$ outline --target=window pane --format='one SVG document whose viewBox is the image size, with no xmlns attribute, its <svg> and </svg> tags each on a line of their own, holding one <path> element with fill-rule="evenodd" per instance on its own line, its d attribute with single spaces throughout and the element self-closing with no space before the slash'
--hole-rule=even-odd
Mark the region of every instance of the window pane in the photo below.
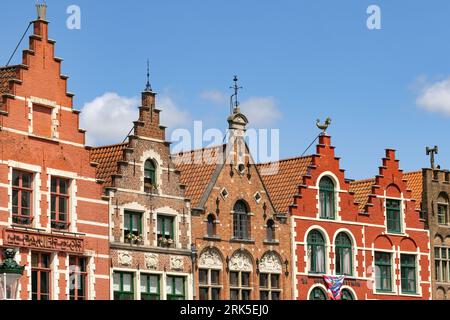
<svg viewBox="0 0 450 320">
<path fill-rule="evenodd" d="M 236 287 L 239 285 L 238 282 L 238 273 L 236 272 L 231 272 L 230 275 L 230 285 Z"/>
<path fill-rule="evenodd" d="M 269 292 L 267 291 L 261 291 L 260 294 L 260 299 L 264 301 L 267 300 L 269 300 Z"/>
<path fill-rule="evenodd" d="M 168 277 L 167 279 L 166 288 L 168 290 L 166 290 L 168 294 L 172 294 L 174 293 L 174 289 L 173 284 L 174 281 L 172 277 Z"/>
<path fill-rule="evenodd" d="M 208 270 L 201 269 L 200 271 L 199 269 L 199 283 L 202 284 L 208 284 Z"/>
<path fill-rule="evenodd" d="M 208 289 L 206 288 L 200 288 L 199 293 L 200 294 L 199 299 L 202 300 L 209 300 L 208 293 Z"/>
<path fill-rule="evenodd" d="M 278 289 L 280 287 L 279 280 L 279 275 L 272 274 L 271 277 L 271 288 L 274 289 Z"/>
<path fill-rule="evenodd" d="M 59 200 L 59 213 L 61 213 L 66 214 L 67 212 L 67 199 L 62 197 L 60 197 Z M 64 221 L 66 219 L 64 218 L 59 218 Z"/>
<path fill-rule="evenodd" d="M 264 288 L 268 288 L 269 284 L 268 283 L 268 277 L 270 277 L 266 274 L 261 274 L 260 277 L 260 287 Z"/>
<path fill-rule="evenodd" d="M 16 187 L 20 186 L 20 174 L 19 172 L 14 170 L 13 172 L 13 176 L 12 180 L 13 186 L 18 186 Z"/>
<path fill-rule="evenodd" d="M 148 277 L 149 276 L 141 275 L 141 279 L 140 281 L 141 283 L 140 288 L 141 292 L 147 293 L 148 291 L 149 293 L 147 282 L 149 280 Z"/>
<path fill-rule="evenodd" d="M 184 295 L 184 278 L 175 278 L 175 285 L 176 291 L 175 289 L 175 294 L 180 295 Z"/>
<path fill-rule="evenodd" d="M 64 179 L 60 179 L 59 182 L 60 180 L 60 188 L 59 193 L 65 195 L 69 194 L 68 193 L 68 181 Z"/>
<path fill-rule="evenodd" d="M 124 218 L 124 227 L 126 230 L 130 230 L 130 222 L 131 222 L 130 220 L 131 218 L 129 214 L 127 213 L 125 213 Z"/>
<path fill-rule="evenodd" d="M 40 287 L 41 285 L 40 292 L 43 294 L 48 294 L 50 289 L 50 274 L 47 272 L 42 272 L 41 270 L 40 275 L 41 273 L 41 279 Z"/>
<path fill-rule="evenodd" d="M 238 300 L 239 298 L 239 290 L 230 290 L 230 296 L 231 300 Z"/>
<path fill-rule="evenodd" d="M 22 187 L 30 189 L 31 188 L 32 178 L 32 174 L 27 173 L 23 173 L 22 176 Z"/>
<path fill-rule="evenodd" d="M 133 278 L 131 274 L 123 274 L 123 290 L 121 291 L 128 292 L 132 292 L 132 284 Z"/>
<path fill-rule="evenodd" d="M 250 285 L 250 275 L 251 274 L 242 272 L 241 275 L 242 276 L 241 281 L 242 286 L 249 287 Z"/>
<path fill-rule="evenodd" d="M 250 291 L 246 290 L 242 290 L 242 300 L 250 300 Z"/>
<path fill-rule="evenodd" d="M 51 192 L 53 193 L 57 193 L 57 180 L 56 178 L 52 178 L 51 181 Z"/>
<path fill-rule="evenodd" d="M 211 299 L 214 300 L 220 300 L 220 289 L 218 288 L 212 288 L 211 291 L 212 294 Z"/>
<path fill-rule="evenodd" d="M 150 293 L 155 294 L 159 294 L 159 276 L 150 276 Z"/>
<path fill-rule="evenodd" d="M 120 274 L 118 273 L 114 273 L 113 277 L 114 279 L 113 284 L 114 282 L 113 286 L 113 290 L 116 291 L 120 291 Z"/>
<path fill-rule="evenodd" d="M 280 300 L 280 292 L 272 292 L 272 300 Z"/>
<path fill-rule="evenodd" d="M 216 285 L 220 284 L 220 271 L 216 270 L 211 270 L 211 284 Z"/>
</svg>

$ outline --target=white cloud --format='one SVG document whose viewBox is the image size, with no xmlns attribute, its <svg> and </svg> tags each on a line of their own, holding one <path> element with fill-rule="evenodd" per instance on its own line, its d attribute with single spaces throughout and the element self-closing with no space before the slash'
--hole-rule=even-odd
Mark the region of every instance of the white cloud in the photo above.
<svg viewBox="0 0 450 320">
<path fill-rule="evenodd" d="M 436 112 L 450 116 L 450 78 L 433 83 L 429 84 L 423 84 L 421 90 L 420 94 L 416 101 L 417 105 L 424 109 L 432 112 Z"/>
<path fill-rule="evenodd" d="M 133 126 L 133 121 L 136 121 L 138 117 L 138 107 L 140 103 L 139 98 L 132 98 L 122 97 L 115 93 L 108 92 L 90 102 L 86 103 L 82 109 L 81 118 L 81 127 L 87 130 L 87 144 L 95 146 L 101 144 L 110 144 L 121 143 Z"/>
<path fill-rule="evenodd" d="M 229 97 L 224 93 L 219 90 L 211 90 L 207 91 L 202 91 L 204 92 L 200 93 L 200 97 L 205 100 L 210 101 L 214 103 L 219 104 L 227 102 L 229 99 Z"/>
<path fill-rule="evenodd" d="M 265 126 L 269 126 L 273 124 L 282 117 L 282 115 L 278 108 L 278 105 L 276 101 L 273 97 L 253 97 L 241 103 L 241 109 L 242 113 L 246 115 L 249 121 L 249 125 L 253 127 L 257 127 L 261 128 Z"/>
<path fill-rule="evenodd" d="M 124 97 L 120 96 L 116 93 L 108 92 L 90 102 L 86 103 L 82 109 L 81 118 L 81 127 L 87 130 L 87 144 L 94 146 L 121 143 L 133 127 L 133 122 L 138 120 L 139 114 L 140 99 L 136 97 Z M 190 117 L 189 113 L 180 109 L 169 96 L 161 96 L 158 102 L 159 107 L 162 111 L 161 116 L 161 124 L 166 126 L 171 129 L 188 123 Z"/>
<path fill-rule="evenodd" d="M 170 130 L 186 125 L 190 122 L 190 113 L 179 108 L 173 100 L 173 99 L 168 96 L 161 96 L 158 103 L 160 109 L 162 110 L 161 115 L 161 124 L 165 126 Z"/>
</svg>

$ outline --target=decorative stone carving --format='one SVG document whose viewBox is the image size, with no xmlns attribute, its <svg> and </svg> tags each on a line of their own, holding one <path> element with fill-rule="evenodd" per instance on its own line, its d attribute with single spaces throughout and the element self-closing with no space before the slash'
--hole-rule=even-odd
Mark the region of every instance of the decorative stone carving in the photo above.
<svg viewBox="0 0 450 320">
<path fill-rule="evenodd" d="M 222 260 L 220 255 L 217 250 L 212 248 L 207 248 L 201 255 L 198 263 L 200 268 L 212 269 L 210 268 L 218 269 L 222 269 L 223 267 Z"/>
<path fill-rule="evenodd" d="M 278 256 L 273 252 L 270 252 L 265 254 L 262 258 L 259 263 L 259 268 L 260 272 L 265 273 L 270 273 L 281 274 L 282 272 L 282 265 L 280 260 Z"/>
<path fill-rule="evenodd" d="M 170 259 L 170 266 L 172 270 L 175 270 L 180 271 L 184 270 L 184 258 L 180 256 L 172 256 Z"/>
<path fill-rule="evenodd" d="M 147 269 L 151 269 L 153 270 L 158 268 L 159 257 L 158 254 L 150 253 L 145 253 L 144 260 L 145 258 L 145 265 Z"/>
<path fill-rule="evenodd" d="M 252 260 L 250 256 L 244 251 L 237 251 L 231 258 L 229 264 L 229 269 L 232 271 L 239 271 L 252 272 L 253 270 Z"/>
<path fill-rule="evenodd" d="M 131 254 L 129 252 L 123 251 L 119 251 L 118 254 L 118 263 L 123 266 L 131 266 L 132 264 L 133 259 Z"/>
</svg>

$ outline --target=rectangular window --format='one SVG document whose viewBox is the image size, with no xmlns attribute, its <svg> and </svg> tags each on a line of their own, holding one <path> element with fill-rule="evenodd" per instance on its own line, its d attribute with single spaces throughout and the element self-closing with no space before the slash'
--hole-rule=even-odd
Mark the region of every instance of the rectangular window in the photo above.
<svg viewBox="0 0 450 320">
<path fill-rule="evenodd" d="M 141 242 L 142 234 L 142 213 L 129 211 L 124 211 L 124 238 L 125 242 L 130 243 L 137 243 Z"/>
<path fill-rule="evenodd" d="M 51 273 L 50 256 L 49 254 L 33 252 L 32 255 L 32 269 L 31 271 L 32 275 L 31 279 L 32 289 L 32 300 L 51 300 Z"/>
<path fill-rule="evenodd" d="M 447 225 L 448 223 L 448 206 L 445 204 L 438 204 L 438 223 L 441 225 Z"/>
<path fill-rule="evenodd" d="M 279 300 L 281 295 L 280 279 L 280 275 L 278 274 L 260 274 L 260 299 L 263 300 Z"/>
<path fill-rule="evenodd" d="M 52 229 L 61 230 L 67 230 L 70 224 L 69 221 L 69 188 L 70 182 L 66 179 L 55 177 L 51 177 L 51 223 Z"/>
<path fill-rule="evenodd" d="M 114 272 L 113 276 L 113 280 L 114 300 L 134 300 L 134 274 L 130 273 L 120 272 Z"/>
<path fill-rule="evenodd" d="M 160 294 L 160 279 L 159 275 L 147 275 L 141 274 L 141 300 L 159 300 L 161 299 Z"/>
<path fill-rule="evenodd" d="M 174 244 L 174 217 L 159 215 L 158 217 L 157 224 L 157 228 L 158 246 L 163 247 L 172 247 Z"/>
<path fill-rule="evenodd" d="M 230 272 L 230 296 L 231 300 L 250 300 L 251 292 L 251 273 L 247 272 Z"/>
<path fill-rule="evenodd" d="M 221 287 L 220 282 L 220 270 L 206 269 L 199 269 L 199 282 L 200 300 L 219 300 L 220 298 Z"/>
<path fill-rule="evenodd" d="M 69 259 L 69 267 L 70 289 L 69 291 L 70 295 L 70 300 L 87 300 L 87 259 L 82 257 L 71 256 Z"/>
<path fill-rule="evenodd" d="M 375 270 L 376 286 L 376 290 L 382 292 L 392 292 L 392 268 L 391 253 L 375 253 Z"/>
<path fill-rule="evenodd" d="M 446 247 L 439 247 L 435 248 L 435 271 L 436 281 L 440 283 L 450 283 L 450 248 Z"/>
<path fill-rule="evenodd" d="M 185 278 L 183 277 L 168 276 L 167 279 L 166 284 L 167 300 L 185 300 L 186 296 L 185 295 Z"/>
<path fill-rule="evenodd" d="M 12 177 L 12 219 L 14 224 L 25 225 L 31 225 L 33 219 L 32 216 L 33 182 L 33 175 L 32 173 L 15 170 L 13 170 Z"/>
<path fill-rule="evenodd" d="M 387 199 L 386 203 L 387 217 L 387 229 L 389 233 L 400 233 L 402 232 L 401 223 L 401 201 L 397 200 Z"/>
<path fill-rule="evenodd" d="M 401 257 L 401 283 L 402 293 L 417 293 L 416 268 L 416 256 L 412 255 L 408 255 L 402 254 Z"/>
</svg>

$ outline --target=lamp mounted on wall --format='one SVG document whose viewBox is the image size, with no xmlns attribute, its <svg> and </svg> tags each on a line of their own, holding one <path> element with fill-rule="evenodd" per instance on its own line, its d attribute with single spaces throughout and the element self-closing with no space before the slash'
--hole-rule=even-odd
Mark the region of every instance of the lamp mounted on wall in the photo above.
<svg viewBox="0 0 450 320">
<path fill-rule="evenodd" d="M 284 263 L 285 265 L 285 276 L 288 277 L 289 275 L 289 261 L 286 259 Z"/>
</svg>

